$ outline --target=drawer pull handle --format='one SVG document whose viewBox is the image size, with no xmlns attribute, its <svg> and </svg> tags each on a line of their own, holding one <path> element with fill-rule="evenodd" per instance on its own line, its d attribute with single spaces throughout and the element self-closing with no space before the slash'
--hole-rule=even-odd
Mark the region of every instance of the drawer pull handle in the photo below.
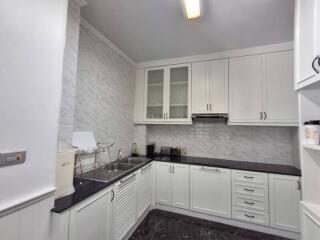
<svg viewBox="0 0 320 240">
<path fill-rule="evenodd" d="M 255 216 L 253 215 L 244 214 L 246 217 L 251 218 L 255 218 Z"/>
<path fill-rule="evenodd" d="M 205 170 L 217 172 L 221 172 L 221 170 L 216 168 L 210 168 L 202 167 L 199 169 L 204 170 Z"/>
<path fill-rule="evenodd" d="M 244 178 L 249 179 L 254 179 L 254 177 L 250 176 L 244 176 Z"/>
<path fill-rule="evenodd" d="M 254 192 L 256 190 L 252 189 L 244 188 L 245 191 L 250 192 Z"/>
<path fill-rule="evenodd" d="M 249 202 L 245 201 L 245 204 L 250 205 L 255 205 L 255 203 L 253 202 Z"/>
<path fill-rule="evenodd" d="M 136 173 L 133 174 L 127 178 L 120 180 L 120 184 L 123 184 L 130 181 L 131 180 L 136 176 Z"/>
</svg>

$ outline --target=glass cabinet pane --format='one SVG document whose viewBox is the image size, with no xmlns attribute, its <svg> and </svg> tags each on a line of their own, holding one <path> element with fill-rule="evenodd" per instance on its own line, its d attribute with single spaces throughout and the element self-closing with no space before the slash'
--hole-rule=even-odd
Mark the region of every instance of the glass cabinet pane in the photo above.
<svg viewBox="0 0 320 240">
<path fill-rule="evenodd" d="M 162 119 L 163 113 L 163 106 L 164 84 L 164 69 L 158 69 L 156 70 L 152 70 L 148 71 L 147 80 L 147 118 L 150 119 Z"/>
<path fill-rule="evenodd" d="M 170 101 L 169 99 L 170 104 L 169 109 L 170 107 L 170 119 L 177 119 L 188 118 L 188 83 L 189 85 L 188 78 L 188 68 L 189 67 L 185 66 L 183 67 L 179 67 L 171 68 L 170 71 Z"/>
</svg>

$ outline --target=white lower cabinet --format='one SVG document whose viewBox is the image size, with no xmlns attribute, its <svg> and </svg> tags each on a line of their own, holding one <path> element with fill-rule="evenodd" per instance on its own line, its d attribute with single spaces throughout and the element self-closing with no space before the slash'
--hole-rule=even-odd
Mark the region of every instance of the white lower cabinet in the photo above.
<svg viewBox="0 0 320 240">
<path fill-rule="evenodd" d="M 124 238 L 124 237 L 134 225 L 136 222 L 136 187 L 137 173 L 133 173 L 114 184 L 114 190 L 113 213 L 113 217 L 112 240 L 120 240 Z"/>
<path fill-rule="evenodd" d="M 172 206 L 180 208 L 189 209 L 189 165 L 181 164 L 173 164 L 166 162 L 156 162 L 156 203 L 159 204 Z"/>
<path fill-rule="evenodd" d="M 110 232 L 111 228 L 112 214 L 112 187 L 107 189 L 82 202 L 70 210 L 69 235 L 69 240 L 87 240 L 91 239 L 100 240 L 110 240 L 111 238 Z"/>
<path fill-rule="evenodd" d="M 228 218 L 232 217 L 231 216 L 231 171 L 227 169 L 197 166 L 190 166 L 190 209 L 194 211 Z"/>
<path fill-rule="evenodd" d="M 140 218 L 144 212 L 148 209 L 152 202 L 152 192 L 153 194 L 152 186 L 153 182 L 152 177 L 152 163 L 149 163 L 149 164 L 140 169 L 137 173 L 136 200 L 137 205 L 137 209 L 136 214 L 137 212 L 137 218 Z"/>
<path fill-rule="evenodd" d="M 300 181 L 299 177 L 274 174 L 269 174 L 270 208 L 270 226 L 272 227 L 290 231 L 299 232 L 300 230 Z"/>
</svg>

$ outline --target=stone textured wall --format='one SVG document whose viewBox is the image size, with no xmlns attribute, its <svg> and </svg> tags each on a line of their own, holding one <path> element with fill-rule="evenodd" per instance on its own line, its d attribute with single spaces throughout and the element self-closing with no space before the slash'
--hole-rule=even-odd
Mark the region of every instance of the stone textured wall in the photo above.
<svg viewBox="0 0 320 240">
<path fill-rule="evenodd" d="M 134 133 L 133 122 L 133 109 L 134 97 L 135 75 L 135 66 L 129 62 L 98 38 L 86 27 L 81 24 L 79 45 L 78 68 L 76 94 L 76 100 L 74 120 L 74 131 L 93 131 L 97 141 L 110 143 L 114 142 L 116 143 L 111 156 L 115 159 L 116 151 L 121 147 L 123 151 L 123 156 L 130 153 Z"/>
<path fill-rule="evenodd" d="M 63 76 L 62 90 L 61 103 L 60 113 L 59 132 L 59 149 L 62 149 L 70 147 L 72 141 L 72 137 L 74 117 L 74 112 L 76 97 L 77 66 L 78 60 L 78 46 L 79 40 L 80 18 L 80 8 L 79 4 L 72 0 L 70 0 L 68 6 L 67 30 L 66 35 L 66 43 L 64 51 Z"/>
<path fill-rule="evenodd" d="M 154 125 L 148 126 L 148 137 L 146 142 L 155 142 L 157 146 L 157 151 L 162 146 L 179 146 L 186 147 L 187 155 L 194 156 L 219 158 L 244 161 L 279 164 L 296 165 L 297 154 L 295 153 L 296 143 L 295 139 L 297 128 L 293 127 L 276 127 L 230 126 L 219 123 L 195 123 L 191 126 L 185 125 Z"/>
</svg>

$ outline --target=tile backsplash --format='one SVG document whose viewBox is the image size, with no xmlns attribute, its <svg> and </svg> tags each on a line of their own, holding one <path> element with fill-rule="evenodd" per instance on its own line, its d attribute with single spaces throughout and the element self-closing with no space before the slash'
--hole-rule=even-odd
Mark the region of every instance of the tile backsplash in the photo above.
<svg viewBox="0 0 320 240">
<path fill-rule="evenodd" d="M 148 126 L 148 134 L 146 141 L 156 143 L 157 151 L 162 146 L 181 146 L 187 148 L 187 155 L 192 156 L 220 158 L 225 159 L 244 161 L 267 163 L 293 165 L 297 166 L 297 155 L 295 151 L 298 147 L 296 141 L 297 128 L 293 127 L 283 127 L 239 126 L 230 126 L 220 123 L 195 123 L 192 125 L 154 125 Z"/>
</svg>

